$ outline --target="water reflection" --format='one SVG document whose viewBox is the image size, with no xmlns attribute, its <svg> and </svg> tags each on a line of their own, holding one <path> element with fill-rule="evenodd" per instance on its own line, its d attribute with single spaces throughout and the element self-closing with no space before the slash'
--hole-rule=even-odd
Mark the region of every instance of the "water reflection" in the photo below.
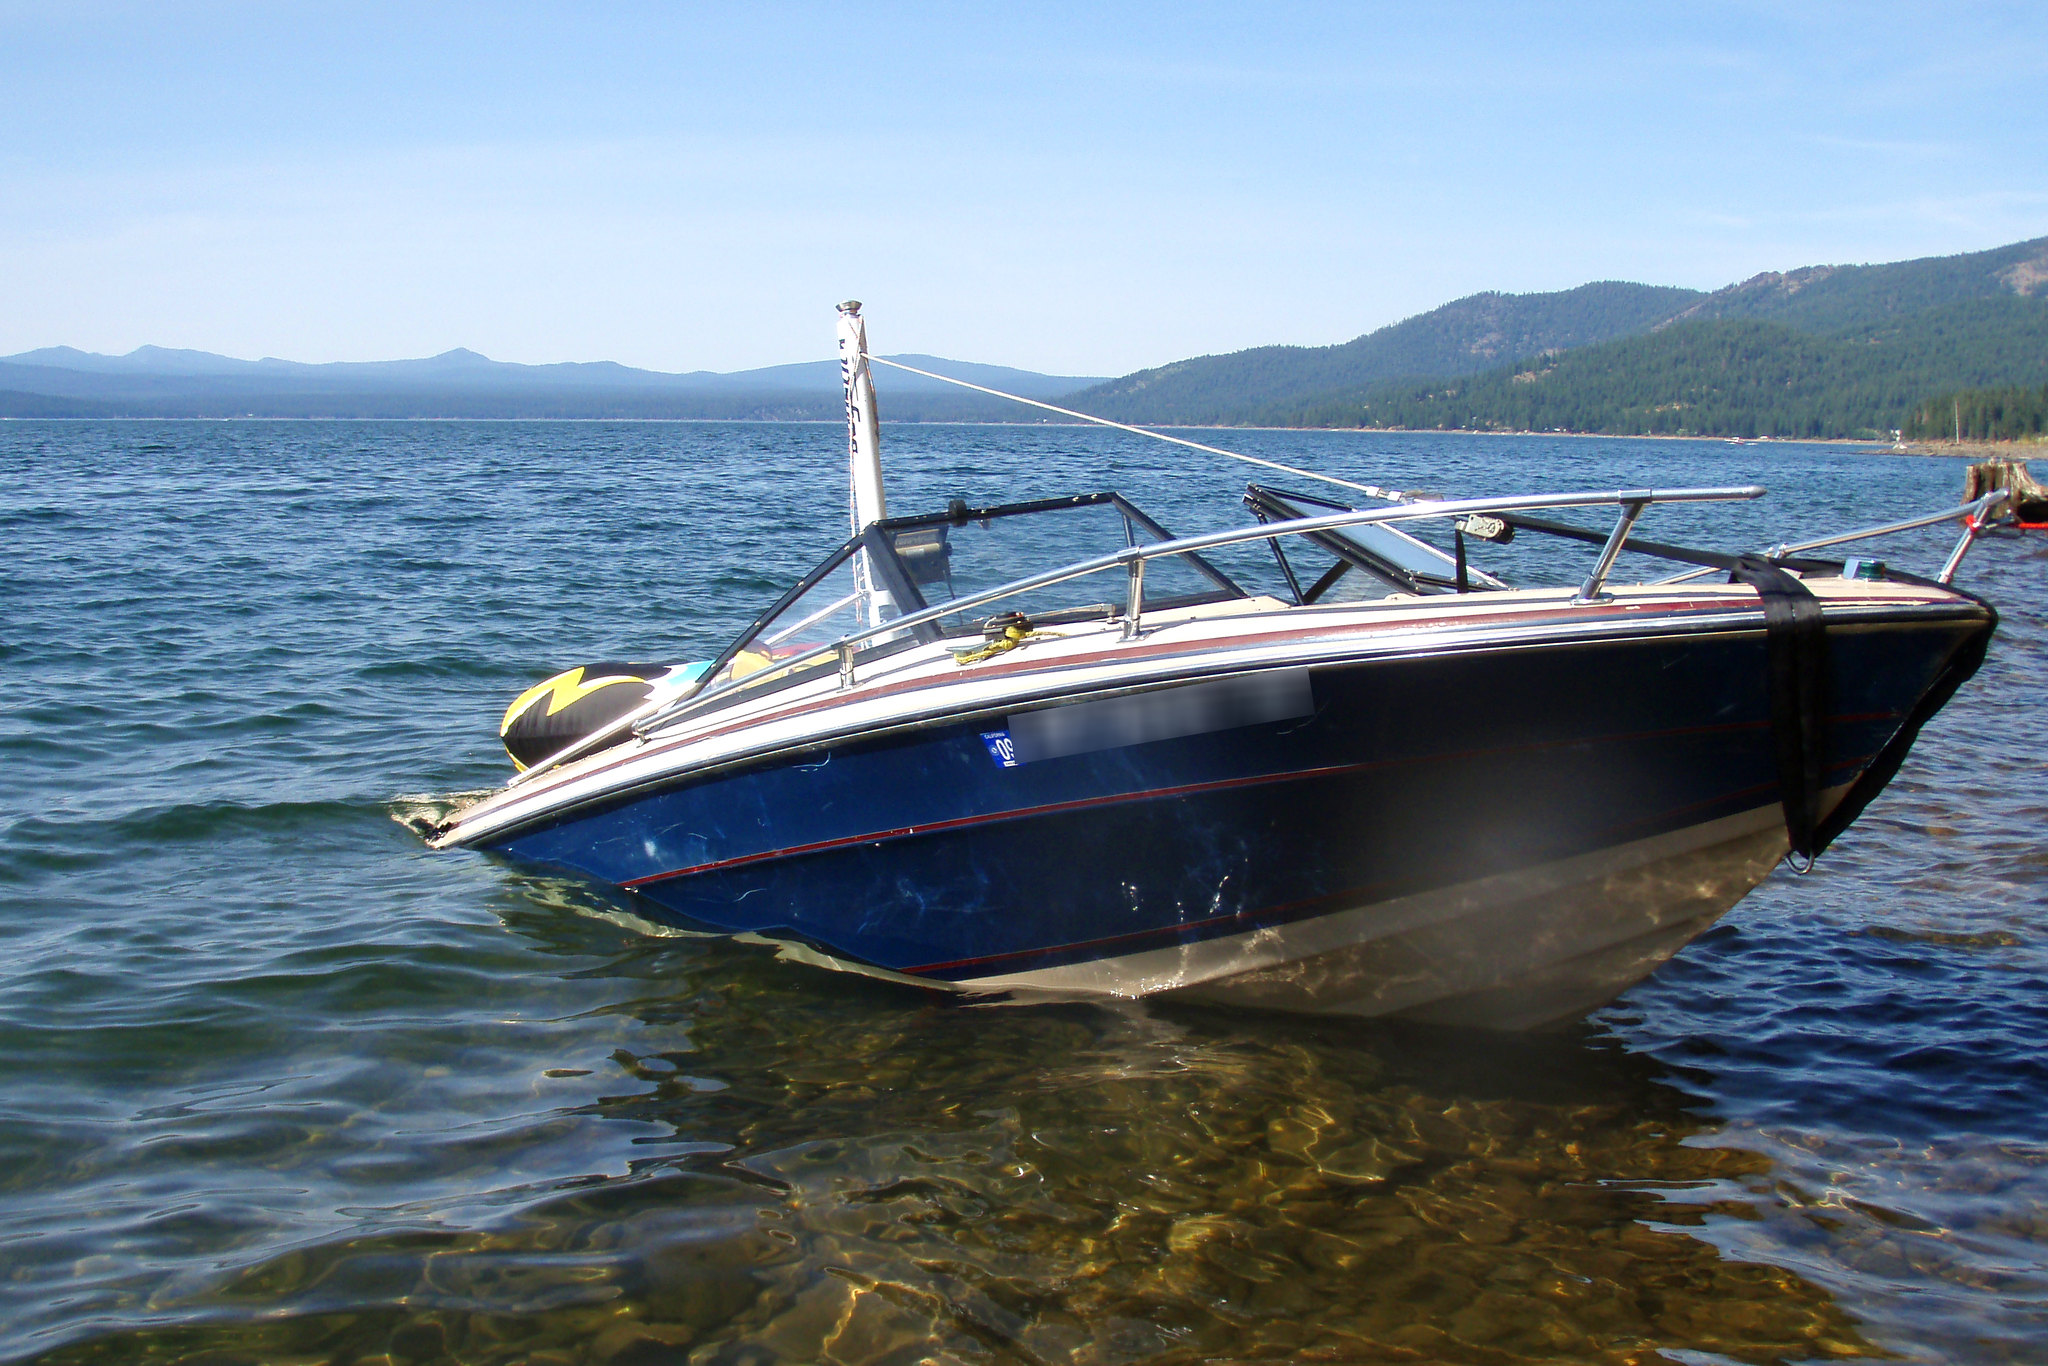
<svg viewBox="0 0 2048 1366">
<path fill-rule="evenodd" d="M 517 877 L 506 919 L 578 981 L 606 989 L 582 1036 L 630 1040 L 597 1068 L 584 1055 L 535 1059 L 539 1098 L 555 1073 L 585 1097 L 533 1126 L 597 1119 L 629 1155 L 622 1172 L 553 1172 L 445 1201 L 356 1209 L 363 1233 L 326 1239 L 154 1295 L 144 1314 L 176 1326 L 119 1330 L 51 1352 L 46 1360 L 727 1362 L 1646 1361 L 1673 1349 L 1752 1363 L 1863 1355 L 1873 1351 L 1821 1286 L 1781 1267 L 1729 1255 L 1689 1229 L 1755 1216 L 1742 1191 L 1772 1181 L 1772 1158 L 1752 1147 L 1701 1144 L 1713 1128 L 1674 1076 L 1588 1030 L 1531 1039 L 1162 1006 L 987 1008 L 785 963 L 743 943 L 640 937 L 558 903 L 579 893 Z M 426 1161 L 451 1135 L 386 1140 L 325 1167 Z"/>
</svg>

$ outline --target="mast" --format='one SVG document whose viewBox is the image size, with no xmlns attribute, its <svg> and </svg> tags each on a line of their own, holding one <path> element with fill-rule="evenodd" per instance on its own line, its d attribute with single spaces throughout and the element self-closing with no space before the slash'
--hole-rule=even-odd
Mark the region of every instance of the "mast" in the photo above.
<svg viewBox="0 0 2048 1366">
<path fill-rule="evenodd" d="M 865 330 L 858 300 L 839 303 L 837 333 L 848 433 L 849 505 L 852 534 L 857 536 L 870 524 L 887 516 L 879 453 L 880 442 L 875 393 L 867 357 Z M 866 550 L 860 550 L 853 557 L 855 581 L 869 626 L 876 625 L 898 614 L 890 592 L 875 583 Z"/>
</svg>

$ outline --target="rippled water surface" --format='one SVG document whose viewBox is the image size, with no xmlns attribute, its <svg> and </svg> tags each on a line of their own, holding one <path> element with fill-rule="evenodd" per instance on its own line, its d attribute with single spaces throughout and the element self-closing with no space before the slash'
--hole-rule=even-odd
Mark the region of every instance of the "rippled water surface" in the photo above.
<svg viewBox="0 0 2048 1366">
<path fill-rule="evenodd" d="M 539 676 L 587 659 L 703 656 L 842 535 L 840 433 L 822 425 L 0 423 L 0 521 L 9 554 L 0 646 L 0 1359 L 60 1362 L 1569 1362 L 2048 1359 L 2048 634 L 2048 538 L 1990 540 L 1963 573 L 2005 613 L 1988 665 L 1926 733 L 1890 791 L 1805 879 L 1782 871 L 1660 974 L 1579 1028 L 1523 1039 L 1161 1006 L 974 1007 L 777 959 L 768 945 L 648 935 L 590 889 L 423 847 L 397 820 L 411 795 L 491 787 L 507 772 L 493 732 L 505 701 Z M 1645 532 L 1739 547 L 1896 517 L 1954 501 L 1960 465 L 1812 447 L 1372 434 L 1230 433 L 1227 444 L 1357 477 L 1455 494 L 1758 480 L 1774 489 L 1766 504 L 1653 513 Z M 885 437 L 896 509 L 1118 487 L 1180 532 L 1237 523 L 1240 467 L 1073 428 L 893 427 Z M 1926 533 L 1884 550 L 1908 568 L 1938 564 L 1947 537 Z"/>
</svg>

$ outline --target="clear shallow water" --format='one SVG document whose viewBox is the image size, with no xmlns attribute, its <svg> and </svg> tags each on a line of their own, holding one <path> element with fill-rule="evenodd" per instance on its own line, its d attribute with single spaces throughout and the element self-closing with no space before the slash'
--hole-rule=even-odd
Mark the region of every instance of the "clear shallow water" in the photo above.
<svg viewBox="0 0 2048 1366">
<path fill-rule="evenodd" d="M 1658 976 L 1577 1030 L 1528 1040 L 1168 1007 L 974 1008 L 777 960 L 764 946 L 639 934 L 591 890 L 424 848 L 392 818 L 407 794 L 481 789 L 506 773 L 493 728 L 506 699 L 541 675 L 586 659 L 703 656 L 840 535 L 838 431 L 813 425 L 0 423 L 0 521 L 10 552 L 0 665 L 0 1361 L 982 1362 L 2042 1360 L 2048 1336 L 2048 790 L 2038 752 L 2048 709 L 2048 541 L 2004 539 L 1979 547 L 1964 575 L 2005 613 L 1989 663 L 1929 731 L 1889 792 L 1805 879 L 1779 874 Z M 1774 497 L 1720 512 L 1722 545 L 1874 522 L 1952 501 L 1961 467 L 1812 447 L 1372 434 L 1231 433 L 1225 444 L 1380 482 L 1458 493 L 1759 480 Z M 1117 486 L 1178 531 L 1235 523 L 1242 468 L 1073 428 L 894 428 L 884 435 L 898 509 Z M 1644 528 L 1678 540 L 1717 515 L 1672 509 Z M 1937 564 L 1944 537 L 1886 548 L 1907 566 Z"/>
</svg>

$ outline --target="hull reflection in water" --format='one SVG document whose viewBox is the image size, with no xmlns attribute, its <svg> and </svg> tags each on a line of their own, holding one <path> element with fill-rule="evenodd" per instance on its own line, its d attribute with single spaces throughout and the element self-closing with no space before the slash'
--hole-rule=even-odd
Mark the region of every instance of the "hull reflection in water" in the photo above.
<svg viewBox="0 0 2048 1366">
<path fill-rule="evenodd" d="M 635 1135 L 630 1173 L 492 1190 L 485 1165 L 463 1204 L 384 1210 L 361 1235 L 303 1245 L 155 1302 L 181 1326 L 104 1333 L 49 1360 L 433 1360 L 779 1366 L 783 1363 L 1341 1361 L 1642 1362 L 1682 1350 L 1750 1363 L 1877 1355 L 1825 1290 L 1793 1271 L 1728 1256 L 1683 1228 L 1740 1210 L 1743 1187 L 1768 1188 L 1773 1168 L 1762 1156 L 1703 1146 L 1713 1127 L 1647 1060 L 1591 1044 L 1585 1034 L 1480 1040 L 1443 1031 L 1177 1007 L 1061 1005 L 981 1013 L 973 1022 L 901 988 L 844 976 L 808 985 L 757 951 L 710 941 L 644 941 L 611 964 L 640 1019 L 610 1011 L 612 1038 L 630 1038 L 584 1111 Z M 535 907 L 514 918 L 586 969 L 603 928 Z M 439 1160 L 490 1162 L 452 1143 Z"/>
<path fill-rule="evenodd" d="M 1599 852 L 1371 906 L 1278 946 L 1279 966 L 1232 973 L 1213 986 L 1185 989 L 1192 998 L 1278 1009 L 1306 1009 L 1323 1002 L 1344 1002 L 1345 1014 L 1401 1014 L 1424 1021 L 1514 1029 L 1576 1017 L 1645 977 L 1754 888 L 1786 852 L 1780 812 L 1770 809 Z"/>
</svg>

